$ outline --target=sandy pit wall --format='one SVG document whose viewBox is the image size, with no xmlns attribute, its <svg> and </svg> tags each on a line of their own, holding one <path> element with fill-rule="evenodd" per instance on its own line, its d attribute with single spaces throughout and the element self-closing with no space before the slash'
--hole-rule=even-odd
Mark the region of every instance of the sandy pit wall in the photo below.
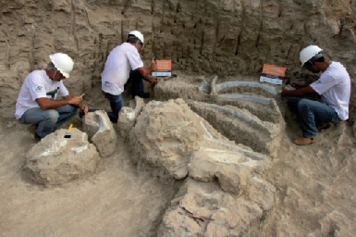
<svg viewBox="0 0 356 237">
<path fill-rule="evenodd" d="M 141 30 L 145 37 L 145 48 L 141 56 L 146 65 L 152 58 L 172 60 L 173 70 L 181 70 L 187 73 L 216 75 L 257 74 L 261 71 L 263 64 L 274 64 L 287 67 L 287 76 L 293 78 L 300 76 L 300 65 L 298 61 L 298 53 L 304 47 L 310 44 L 317 44 L 323 49 L 327 58 L 345 64 L 352 78 L 355 89 L 356 60 L 355 17 L 356 1 L 337 0 L 333 1 L 315 0 L 286 1 L 272 0 L 268 1 L 228 0 L 199 0 L 195 1 L 179 0 L 109 0 L 100 1 L 94 0 L 60 0 L 56 1 L 40 0 L 22 0 L 4 1 L 0 2 L 0 107 L 2 112 L 0 118 L 3 122 L 14 121 L 15 102 L 21 85 L 27 74 L 33 70 L 44 68 L 49 60 L 48 55 L 57 52 L 67 53 L 75 60 L 75 67 L 70 79 L 64 82 L 72 94 L 77 95 L 88 91 L 100 82 L 100 76 L 107 56 L 114 47 L 124 41 L 128 32 L 134 29 Z M 351 108 L 353 118 L 355 113 L 355 96 L 353 96 Z"/>
</svg>

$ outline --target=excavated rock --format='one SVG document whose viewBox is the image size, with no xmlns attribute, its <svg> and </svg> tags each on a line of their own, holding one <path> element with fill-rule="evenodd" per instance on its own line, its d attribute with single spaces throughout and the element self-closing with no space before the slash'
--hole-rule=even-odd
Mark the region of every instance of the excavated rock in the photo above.
<svg viewBox="0 0 356 237">
<path fill-rule="evenodd" d="M 266 158 L 256 153 L 241 149 L 234 149 L 232 150 L 220 149 L 202 148 L 192 154 L 188 168 L 189 176 L 199 181 L 212 182 L 216 178 L 224 191 L 232 193 L 241 194 L 242 190 L 246 189 L 251 182 L 251 174 L 256 173 L 263 173 L 269 165 L 269 163 Z"/>
<path fill-rule="evenodd" d="M 100 121 L 99 116 L 97 116 L 95 112 L 88 112 L 82 119 L 82 130 L 88 134 L 89 140 L 98 132 L 100 124 Z"/>
<path fill-rule="evenodd" d="M 249 146 L 254 150 L 260 152 L 273 156 L 278 148 L 280 139 L 280 134 L 284 127 L 284 121 L 276 101 L 272 98 L 266 98 L 265 96 L 275 97 L 278 95 L 277 91 L 277 87 L 261 83 L 249 81 L 229 81 L 217 84 L 218 77 L 215 77 L 212 81 L 207 94 L 198 89 L 200 84 L 189 80 L 182 81 L 174 80 L 167 82 L 162 81 L 159 87 L 155 89 L 155 96 L 161 99 L 174 98 L 184 98 L 193 111 L 200 115 L 225 136 L 231 140 Z M 178 88 L 195 88 L 191 90 L 176 89 Z M 194 100 L 189 99 L 194 97 Z M 197 101 L 204 101 L 205 103 Z"/>
<path fill-rule="evenodd" d="M 106 112 L 102 110 L 97 111 L 89 113 L 83 117 L 82 130 L 88 133 L 90 139 L 96 147 L 101 157 L 107 157 L 114 153 L 116 146 L 117 139 L 116 132 Z"/>
<path fill-rule="evenodd" d="M 75 128 L 73 128 L 71 132 L 71 138 L 64 138 L 66 131 L 65 129 L 61 129 L 47 136 L 34 146 L 32 148 L 26 155 L 27 162 L 26 163 L 26 168 L 30 170 L 31 176 L 34 182 L 41 184 L 46 184 L 53 185 L 62 184 L 74 179 L 76 179 L 91 174 L 95 171 L 100 158 L 98 153 L 95 148 L 95 146 L 89 143 L 87 134 Z"/>
<path fill-rule="evenodd" d="M 155 98 L 159 100 L 164 100 L 182 98 L 195 100 L 200 101 L 204 101 L 209 99 L 210 89 L 210 85 L 206 81 L 204 76 L 196 76 L 178 75 L 178 77 L 165 81 L 160 79 L 154 89 L 155 94 Z"/>
<path fill-rule="evenodd" d="M 227 236 L 253 236 L 259 233 L 259 223 L 274 206 L 274 200 L 275 188 L 270 184 L 260 179 L 253 177 L 248 189 L 245 190 L 246 195 L 240 196 L 230 193 L 222 191 L 216 182 L 203 183 L 190 178 L 187 179 L 185 183 L 180 189 L 178 193 L 171 203 L 171 206 L 164 216 L 161 224 L 159 228 L 157 236 L 167 237 L 184 236 L 210 236 L 214 237 Z M 192 218 L 192 216 L 201 217 L 204 221 Z M 186 212 L 183 208 L 191 213 Z"/>
<path fill-rule="evenodd" d="M 242 166 L 232 170 L 231 175 L 238 175 L 241 170 L 241 178 L 245 172 L 249 174 L 253 171 L 263 172 L 269 164 L 269 158 L 250 149 L 244 146 L 237 146 L 219 133 L 209 124 L 203 119 L 192 111 L 186 103 L 181 99 L 167 101 L 163 102 L 152 101 L 146 105 L 139 117 L 137 119 L 136 124 L 132 131 L 131 141 L 133 154 L 132 158 L 135 163 L 139 163 L 146 162 L 160 171 L 158 175 L 163 178 L 172 177 L 176 179 L 182 179 L 189 175 L 193 176 L 200 180 L 209 181 L 217 177 L 225 181 L 226 186 L 229 191 L 235 190 L 239 191 L 240 181 L 234 181 L 236 177 L 225 177 L 230 172 L 221 172 L 215 167 L 211 167 L 211 162 L 222 169 L 228 170 L 230 166 Z M 200 161 L 206 163 L 206 166 L 211 168 L 197 167 Z M 220 158 L 212 156 L 210 154 L 219 154 Z M 191 168 L 192 172 L 189 172 L 189 165 L 197 168 Z M 245 186 L 247 182 L 242 181 L 242 182 Z"/>
<path fill-rule="evenodd" d="M 130 139 L 133 153 L 132 158 L 139 168 L 151 169 L 152 174 L 163 179 L 186 179 L 186 183 L 182 186 L 165 215 L 158 231 L 158 236 L 180 236 L 184 235 L 195 236 L 220 236 L 239 235 L 246 232 L 254 233 L 263 215 L 274 206 L 274 195 L 275 191 L 272 185 L 257 177 L 264 173 L 270 164 L 270 159 L 265 155 L 255 152 L 250 148 L 230 141 L 219 133 L 208 123 L 190 109 L 183 99 L 178 99 L 165 102 L 150 101 L 138 117 Z M 199 224 L 190 217 L 184 214 L 184 210 L 179 206 L 183 206 L 196 215 L 215 219 Z"/>
<path fill-rule="evenodd" d="M 277 96 L 280 94 L 280 93 L 276 87 L 271 85 L 266 84 L 253 81 L 229 81 L 227 82 L 221 83 L 216 85 L 215 90 L 218 94 L 225 94 L 230 93 L 228 94 L 237 93 L 251 93 L 261 95 L 266 97 Z M 251 97 L 250 101 L 254 101 L 253 97 Z M 255 100 L 258 101 L 258 99 Z"/>
<path fill-rule="evenodd" d="M 217 105 L 224 106 L 228 105 L 247 110 L 252 114 L 257 117 L 262 121 L 270 122 L 276 124 L 280 123 L 282 124 L 284 123 L 283 118 L 280 111 L 278 106 L 276 100 L 272 98 L 268 98 L 261 96 L 257 95 L 235 94 L 223 94 L 218 96 L 218 100 L 214 103 Z"/>
<path fill-rule="evenodd" d="M 227 105 L 231 105 L 242 109 L 246 109 L 250 112 L 264 121 L 268 121 L 274 123 L 279 123 L 283 121 L 280 111 L 275 99 L 279 99 L 281 88 L 277 86 L 270 85 L 253 81 L 228 81 L 217 84 L 218 78 L 216 75 L 209 86 L 205 80 L 196 82 L 190 78 L 200 78 L 181 75 L 178 80 L 160 81 L 155 88 L 155 97 L 160 100 L 182 98 L 186 100 L 200 101 L 223 106 Z M 234 78 L 228 77 L 231 79 L 243 79 L 241 78 Z"/>
<path fill-rule="evenodd" d="M 137 118 L 142 111 L 145 105 L 145 103 L 143 99 L 137 96 L 136 96 L 133 104 L 132 107 L 124 107 L 120 110 L 119 117 L 117 125 L 118 126 L 120 135 L 125 138 L 128 138 L 129 135 L 131 130 L 134 126 Z"/>
<path fill-rule="evenodd" d="M 262 121 L 257 117 L 251 114 L 248 110 L 242 109 L 232 106 L 221 106 L 193 101 L 189 101 L 189 104 L 193 111 L 197 113 L 205 119 L 224 135 L 230 139 L 238 143 L 241 143 L 250 147 L 255 151 L 270 155 L 274 153 L 279 146 L 281 129 L 284 127 L 279 123 L 275 124 L 266 121 Z"/>
<path fill-rule="evenodd" d="M 141 160 L 144 160 L 155 167 L 159 167 L 165 173 L 164 177 L 174 177 L 178 180 L 186 177 L 188 173 L 188 169 L 187 165 L 189 161 L 190 154 L 198 145 L 199 141 L 203 139 L 205 132 L 203 128 L 200 124 L 201 120 L 199 116 L 192 112 L 190 108 L 186 105 L 182 99 L 178 99 L 165 102 L 152 101 L 146 105 L 139 117 L 137 118 L 136 125 L 133 129 L 132 144 L 133 158 L 136 163 Z"/>
</svg>

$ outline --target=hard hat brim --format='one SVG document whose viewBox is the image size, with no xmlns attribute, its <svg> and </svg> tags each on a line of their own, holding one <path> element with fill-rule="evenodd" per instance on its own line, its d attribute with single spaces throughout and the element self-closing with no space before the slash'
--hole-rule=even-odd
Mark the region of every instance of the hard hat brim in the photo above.
<svg viewBox="0 0 356 237">
<path fill-rule="evenodd" d="M 66 79 L 70 77 L 69 74 L 61 71 L 56 64 L 54 59 L 52 55 L 49 56 L 52 62 L 58 71 L 60 71 L 60 72 Z"/>
<path fill-rule="evenodd" d="M 66 77 L 66 79 L 70 77 L 68 73 L 65 73 L 61 72 L 64 77 Z M 59 69 L 59 71 L 60 71 L 60 70 Z"/>
</svg>

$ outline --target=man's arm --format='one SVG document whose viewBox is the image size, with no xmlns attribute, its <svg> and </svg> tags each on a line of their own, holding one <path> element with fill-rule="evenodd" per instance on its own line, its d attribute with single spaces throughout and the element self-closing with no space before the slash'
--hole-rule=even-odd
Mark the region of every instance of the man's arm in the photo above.
<svg viewBox="0 0 356 237">
<path fill-rule="evenodd" d="M 88 106 L 84 105 L 79 103 L 80 104 L 71 104 L 75 106 L 76 106 L 84 112 L 84 114 L 87 114 L 88 112 Z M 76 97 L 73 96 L 69 94 L 69 95 L 62 98 L 66 99 L 70 99 L 68 100 L 75 98 L 80 98 L 80 101 L 82 101 L 82 96 Z"/>
<path fill-rule="evenodd" d="M 146 78 L 147 80 L 146 76 L 152 72 L 152 71 L 157 70 L 157 65 L 154 63 L 152 63 L 150 68 L 142 67 L 138 68 L 138 69 L 142 76 Z"/>
<path fill-rule="evenodd" d="M 302 97 L 309 94 L 315 93 L 315 90 L 309 85 L 295 90 L 289 90 L 283 89 L 281 93 L 282 97 L 287 96 Z"/>
<path fill-rule="evenodd" d="M 156 78 L 152 78 L 147 76 L 143 76 L 143 78 L 147 81 L 151 83 L 156 83 L 157 81 L 157 79 Z"/>
<path fill-rule="evenodd" d="M 70 104 L 74 105 L 80 108 L 81 105 L 80 102 L 83 99 L 80 97 L 75 97 L 71 95 L 69 95 L 62 98 L 64 99 L 61 100 L 53 100 L 45 97 L 37 98 L 36 101 L 42 110 L 43 109 L 54 109 Z"/>
<path fill-rule="evenodd" d="M 310 84 L 299 82 L 293 82 L 291 83 L 292 87 L 299 89 L 298 88 L 306 87 Z"/>
</svg>

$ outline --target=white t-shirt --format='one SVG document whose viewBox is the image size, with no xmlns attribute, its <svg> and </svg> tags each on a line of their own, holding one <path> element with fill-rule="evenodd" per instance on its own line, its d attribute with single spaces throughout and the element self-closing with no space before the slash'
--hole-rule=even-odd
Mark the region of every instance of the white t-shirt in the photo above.
<svg viewBox="0 0 356 237">
<path fill-rule="evenodd" d="M 315 82 L 310 85 L 317 93 L 321 95 L 322 100 L 321 102 L 330 106 L 335 109 L 339 116 L 341 120 L 347 120 L 349 117 L 349 104 L 351 93 L 351 80 L 349 75 L 345 67 L 341 63 L 337 62 L 332 62 L 329 66 L 325 72 L 323 72 L 319 79 Z"/>
<path fill-rule="evenodd" d="M 137 50 L 134 46 L 126 42 L 114 48 L 110 53 L 105 64 L 105 68 L 101 75 L 102 79 L 102 91 L 115 95 L 121 94 L 124 90 L 124 86 L 128 79 L 130 74 L 131 69 L 134 70 L 138 68 L 143 67 L 143 63 Z"/>
<path fill-rule="evenodd" d="M 45 70 L 35 70 L 26 77 L 19 93 L 16 105 L 16 111 L 15 113 L 16 119 L 20 119 L 24 112 L 29 109 L 36 107 L 40 107 L 35 99 L 39 98 L 47 98 L 55 100 L 59 96 L 63 97 L 69 95 L 69 93 L 67 89 L 64 85 L 62 80 L 58 82 L 50 79 L 47 75 Z"/>
</svg>

